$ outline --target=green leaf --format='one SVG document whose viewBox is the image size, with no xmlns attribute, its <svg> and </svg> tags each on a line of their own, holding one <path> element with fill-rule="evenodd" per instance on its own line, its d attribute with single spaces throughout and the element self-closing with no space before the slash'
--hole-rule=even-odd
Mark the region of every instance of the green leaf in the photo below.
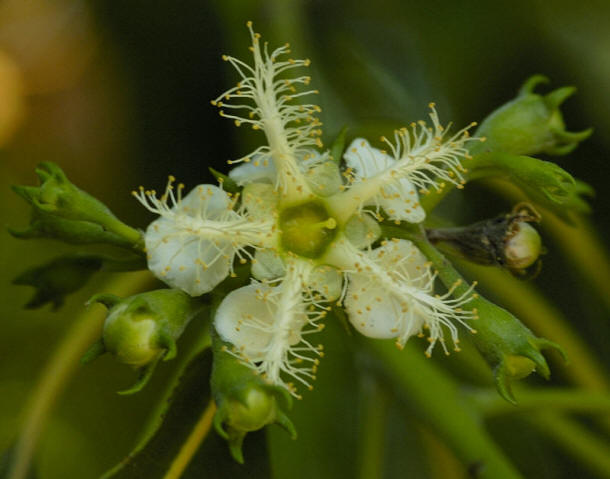
<svg viewBox="0 0 610 479">
<path fill-rule="evenodd" d="M 267 463 L 266 442 L 263 433 L 255 433 L 248 437 L 244 445 L 245 466 L 237 464 L 231 457 L 225 441 L 212 430 L 212 419 L 216 408 L 211 398 L 209 379 L 212 366 L 212 354 L 210 348 L 195 356 L 186 368 L 162 415 L 162 420 L 157 429 L 153 432 L 124 459 L 104 475 L 101 479 L 161 479 L 218 478 L 257 478 L 270 476 L 269 467 Z"/>
<path fill-rule="evenodd" d="M 35 296 L 24 306 L 29 309 L 33 309 L 41 307 L 48 303 L 52 303 L 54 311 L 62 306 L 67 295 L 74 293 L 84 287 L 93 274 L 99 271 L 126 272 L 146 269 L 145 260 L 139 256 L 131 255 L 123 259 L 117 259 L 101 255 L 77 253 L 79 254 L 66 255 L 58 257 L 45 264 L 28 269 L 13 280 L 13 284 L 31 286 L 36 289 Z"/>
</svg>

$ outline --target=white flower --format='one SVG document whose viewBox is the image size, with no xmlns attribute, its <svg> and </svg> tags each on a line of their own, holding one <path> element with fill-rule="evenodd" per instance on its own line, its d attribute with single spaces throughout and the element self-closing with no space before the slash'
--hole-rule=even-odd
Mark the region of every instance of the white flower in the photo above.
<svg viewBox="0 0 610 479">
<path fill-rule="evenodd" d="M 246 247 L 263 247 L 270 244 L 275 244 L 275 222 L 273 217 L 253 219 L 244 211 L 239 212 L 234 210 L 234 202 L 225 191 L 214 185 L 200 185 L 193 189 L 185 198 L 180 197 L 184 185 L 178 185 L 178 192 L 174 194 L 173 180 L 171 176 L 167 188 L 163 196 L 158 200 L 154 191 L 146 191 L 142 188 L 133 195 L 149 210 L 161 216 L 149 225 L 144 236 L 148 259 L 148 267 L 157 277 L 171 286 L 181 289 L 194 297 L 210 291 L 229 275 L 236 255 L 245 261 L 245 257 L 251 257 Z"/>
<path fill-rule="evenodd" d="M 135 195 L 148 209 L 160 215 L 146 230 L 145 239 L 150 269 L 165 282 L 194 296 L 210 291 L 232 272 L 233 262 L 252 260 L 253 282 L 228 294 L 217 309 L 214 325 L 221 338 L 233 346 L 228 350 L 272 383 L 284 387 L 297 397 L 296 383 L 310 387 L 323 347 L 310 342 L 307 335 L 320 331 L 330 301 L 344 301 L 351 323 L 364 335 L 377 338 L 394 338 L 400 347 L 413 335 L 428 330 L 430 343 L 427 355 L 438 341 L 448 353 L 443 334 L 448 331 L 457 350 L 457 324 L 465 325 L 477 315 L 466 307 L 472 296 L 472 288 L 453 299 L 453 288 L 441 296 L 433 294 L 435 275 L 415 246 L 408 241 L 383 239 L 379 209 L 395 221 L 421 222 L 425 217 L 417 193 L 442 188 L 444 182 L 462 183 L 460 158 L 466 156 L 465 144 L 469 139 L 466 129 L 448 138 L 432 106 L 432 129 L 422 123 L 396 132 L 389 154 L 370 146 L 365 139 L 356 139 L 345 154 L 347 184 L 343 181 L 339 165 L 313 147 L 321 147 L 319 121 L 312 115 L 320 110 L 316 105 L 295 103 L 295 99 L 317 91 L 297 92 L 296 87 L 309 84 L 309 76 L 283 77 L 294 68 L 308 66 L 309 60 L 282 59 L 289 51 L 287 45 L 270 52 L 248 23 L 252 38 L 253 65 L 225 55 L 241 76 L 239 84 L 211 102 L 221 108 L 221 115 L 264 132 L 268 143 L 232 163 L 241 163 L 228 175 L 243 187 L 241 194 L 232 196 L 214 185 L 200 185 L 182 200 L 180 184 L 176 193 L 171 180 L 162 198 L 142 189 Z M 379 239 L 383 240 L 381 247 L 370 249 Z M 377 206 L 377 212 L 364 208 L 368 205 Z"/>
</svg>

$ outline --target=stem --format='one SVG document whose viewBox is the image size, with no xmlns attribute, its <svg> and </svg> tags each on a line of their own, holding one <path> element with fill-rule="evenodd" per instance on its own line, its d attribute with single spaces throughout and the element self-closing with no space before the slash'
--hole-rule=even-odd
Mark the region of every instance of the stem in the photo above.
<svg viewBox="0 0 610 479">
<path fill-rule="evenodd" d="M 129 226 L 117 219 L 116 221 L 109 221 L 104 224 L 104 228 L 111 232 L 116 234 L 127 241 L 133 245 L 133 249 L 139 252 L 144 251 L 144 246 L 143 235 L 137 230 Z"/>
<path fill-rule="evenodd" d="M 610 444 L 598 437 L 596 437 L 575 421 L 549 413 L 546 414 L 542 413 L 530 418 L 530 422 L 543 433 L 555 441 L 557 445 L 567 453 L 584 464 L 596 477 L 610 478 Z"/>
<path fill-rule="evenodd" d="M 25 418 L 22 429 L 16 444 L 13 462 L 10 467 L 7 479 L 25 479 L 27 475 L 38 442 L 53 408 L 68 384 L 71 377 L 80 366 L 79 359 L 90 345 L 100 334 L 101 325 L 106 313 L 97 307 L 95 310 L 83 312 L 79 318 L 75 321 L 70 331 L 58 346 L 50 359 L 37 384 L 25 409 Z M 143 272 L 121 276 L 110 283 L 105 289 L 120 295 L 130 295 L 139 291 L 151 278 L 148 272 Z"/>
<path fill-rule="evenodd" d="M 381 360 L 385 372 L 389 377 L 391 384 L 396 385 L 400 396 L 421 421 L 429 425 L 451 448 L 459 459 L 466 465 L 482 464 L 479 479 L 499 479 L 520 478 L 520 474 L 503 454 L 487 433 L 473 410 L 464 399 L 457 384 L 408 343 L 402 352 L 381 341 L 370 341 L 365 344 L 372 353 Z"/>
<path fill-rule="evenodd" d="M 420 427 L 419 434 L 427 453 L 427 461 L 430 468 L 430 476 L 434 479 L 461 479 L 465 478 L 467 473 L 462 465 L 457 459 L 450 449 L 434 434 L 426 428 Z"/>
<path fill-rule="evenodd" d="M 388 403 L 388 394 L 375 379 L 369 375 L 364 375 L 362 383 L 360 396 L 363 401 L 362 411 L 360 422 L 362 434 L 359 435 L 358 454 L 360 461 L 357 475 L 361 479 L 379 479 L 383 477 L 384 467 L 385 438 Z"/>
<path fill-rule="evenodd" d="M 212 399 L 195 425 L 191 433 L 177 454 L 169 469 L 163 477 L 163 479 L 179 479 L 191 461 L 193 456 L 197 451 L 210 430 L 216 410 L 216 405 Z"/>
<path fill-rule="evenodd" d="M 530 412 L 534 410 L 549 411 L 547 410 L 592 414 L 607 414 L 610 410 L 610 396 L 606 393 L 566 389 L 546 389 L 542 390 L 524 389 L 518 389 L 517 394 L 519 401 L 519 408 L 515 407 L 500 397 L 494 389 L 479 389 L 468 392 L 468 395 L 476 405 L 478 410 L 486 417 L 507 414 Z"/>
</svg>

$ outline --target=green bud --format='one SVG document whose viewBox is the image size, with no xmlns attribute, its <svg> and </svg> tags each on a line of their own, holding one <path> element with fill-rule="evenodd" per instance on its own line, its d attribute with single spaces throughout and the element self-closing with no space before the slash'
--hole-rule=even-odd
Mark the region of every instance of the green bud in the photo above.
<svg viewBox="0 0 610 479">
<path fill-rule="evenodd" d="M 147 383 L 159 359 L 169 360 L 175 358 L 177 351 L 176 342 L 190 321 L 200 310 L 202 305 L 181 290 L 163 289 L 139 294 L 124 299 L 108 294 L 97 294 L 89 301 L 103 303 L 109 310 L 104 324 L 102 338 L 92 346 L 82 359 L 86 364 L 104 352 L 109 352 L 119 360 L 139 370 L 141 376 L 130 389 L 121 392 L 121 394 L 130 394 L 138 391 Z"/>
<path fill-rule="evenodd" d="M 41 237 L 57 239 L 76 244 L 108 243 L 123 247 L 129 247 L 142 250 L 141 234 L 118 220 L 108 208 L 96 199 L 72 184 L 58 166 L 49 162 L 43 162 L 36 170 L 41 183 L 39 187 L 23 186 L 13 186 L 13 190 L 33 206 L 33 212 L 29 227 L 22 231 L 8 229 L 17 238 L 37 238 Z"/>
<path fill-rule="evenodd" d="M 463 227 L 430 229 L 426 231 L 430 242 L 449 248 L 453 252 L 468 260 L 478 264 L 499 266 L 507 268 L 515 275 L 522 275 L 526 273 L 526 268 L 538 263 L 538 259 L 543 250 L 539 232 L 528 223 L 540 222 L 540 215 L 528 204 L 518 204 L 511 213 Z"/>
<path fill-rule="evenodd" d="M 535 75 L 528 79 L 521 88 L 516 98 L 491 113 L 482 123 L 476 132 L 476 136 L 486 138 L 486 142 L 478 144 L 472 149 L 471 153 L 476 154 L 487 151 L 499 151 L 519 155 L 532 155 L 540 153 L 545 153 L 553 155 L 561 155 L 569 153 L 577 147 L 579 142 L 583 141 L 591 135 L 593 129 L 588 129 L 581 132 L 567 132 L 559 106 L 577 90 L 573 87 L 561 87 L 544 96 L 534 93 L 535 86 L 542 83 L 548 83 L 548 79 L 541 75 Z"/>
<path fill-rule="evenodd" d="M 541 351 L 550 348 L 558 350 L 565 359 L 565 353 L 560 346 L 548 340 L 537 337 L 512 314 L 487 300 L 481 297 L 472 300 L 468 305 L 477 309 L 479 319 L 472 325 L 477 328 L 471 338 L 474 344 L 493 370 L 497 390 L 503 398 L 512 403 L 517 404 L 510 385 L 511 380 L 524 378 L 535 371 L 546 379 L 550 379 L 550 369 Z"/>
<path fill-rule="evenodd" d="M 258 430 L 270 424 L 276 423 L 288 431 L 292 438 L 296 439 L 296 432 L 292 423 L 285 413 L 292 405 L 292 400 L 287 389 L 271 385 L 238 359 L 231 349 L 230 344 L 223 342 L 214 331 L 212 335 L 214 358 L 211 380 L 212 393 L 218 408 L 214 420 L 214 426 L 219 435 L 227 440 L 233 457 L 238 463 L 243 463 L 242 444 L 247 433 Z"/>
</svg>

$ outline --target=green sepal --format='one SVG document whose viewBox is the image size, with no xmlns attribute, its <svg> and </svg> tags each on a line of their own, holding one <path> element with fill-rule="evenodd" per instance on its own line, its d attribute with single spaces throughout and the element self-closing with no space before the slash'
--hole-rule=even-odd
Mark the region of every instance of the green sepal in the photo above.
<svg viewBox="0 0 610 479">
<path fill-rule="evenodd" d="M 345 149 L 346 139 L 348 128 L 347 126 L 344 126 L 337 135 L 334 139 L 331 144 L 330 151 L 330 160 L 338 164 L 341 162 L 343 153 Z"/>
<path fill-rule="evenodd" d="M 542 83 L 548 83 L 549 79 L 541 75 L 534 75 L 527 80 L 519 90 L 517 97 L 502 106 L 490 114 L 481 124 L 475 133 L 476 137 L 484 137 L 487 141 L 475 145 L 471 150 L 473 154 L 488 151 L 498 151 L 520 155 L 531 155 L 542 153 L 553 155 L 565 155 L 577 147 L 579 143 L 589 137 L 592 133 L 592 128 L 579 132 L 570 132 L 566 131 L 563 117 L 559 108 L 564 101 L 575 93 L 576 89 L 572 87 L 561 87 L 543 96 L 534 92 L 535 88 Z"/>
<path fill-rule="evenodd" d="M 159 355 L 158 357 L 138 370 L 138 377 L 136 381 L 130 388 L 116 392 L 121 395 L 129 395 L 134 394 L 142 390 L 149 381 L 153 374 L 159 361 L 160 357 Z"/>
<path fill-rule="evenodd" d="M 165 331 L 160 331 L 158 337 L 158 344 L 166 350 L 163 356 L 163 360 L 167 361 L 175 358 L 177 354 L 177 348 L 175 340 L 169 332 Z"/>
<path fill-rule="evenodd" d="M 80 360 L 81 364 L 87 364 L 91 362 L 97 358 L 105 353 L 106 351 L 105 345 L 102 338 L 100 338 L 92 345 L 89 348 L 85 353 Z"/>
<path fill-rule="evenodd" d="M 111 309 L 118 304 L 124 299 L 116 295 L 108 293 L 98 293 L 93 296 L 87 301 L 86 305 L 89 306 L 95 303 L 103 304 L 107 309 Z"/>
<path fill-rule="evenodd" d="M 227 440 L 231 454 L 237 462 L 243 463 L 242 448 L 243 441 L 248 432 L 259 430 L 269 424 L 276 423 L 287 431 L 293 439 L 296 438 L 296 429 L 284 411 L 291 409 L 292 405 L 292 398 L 285 388 L 272 385 L 267 382 L 259 375 L 230 352 L 231 345 L 222 341 L 216 332 L 212 330 L 212 341 L 214 360 L 210 382 L 213 396 L 218 408 L 213 423 L 216 430 L 220 436 Z"/>
<path fill-rule="evenodd" d="M 224 190 L 228 192 L 233 194 L 238 193 L 242 191 L 243 187 L 239 186 L 233 179 L 226 175 L 218 171 L 211 167 L 208 167 L 208 169 L 211 173 L 221 185 Z"/>
<path fill-rule="evenodd" d="M 49 238 L 61 240 L 73 244 L 106 243 L 143 252 L 143 242 L 141 233 L 123 223 L 100 201 L 72 184 L 58 166 L 50 162 L 42 162 L 36 170 L 41 184 L 37 187 L 16 185 L 12 187 L 14 191 L 32 205 L 33 209 L 29 227 L 24 230 L 8 229 L 12 235 L 19 238 Z"/>
<path fill-rule="evenodd" d="M 532 201 L 552 211 L 565 220 L 569 222 L 571 213 L 590 213 L 590 207 L 583 197 L 593 195 L 593 189 L 585 183 L 574 178 L 570 174 L 554 163 L 533 158 L 528 156 L 516 155 L 503 152 L 488 152 L 474 156 L 470 165 L 473 175 L 486 176 L 485 172 L 494 171 L 499 172 L 498 176 L 504 176 L 521 189 L 528 197 Z"/>
</svg>

